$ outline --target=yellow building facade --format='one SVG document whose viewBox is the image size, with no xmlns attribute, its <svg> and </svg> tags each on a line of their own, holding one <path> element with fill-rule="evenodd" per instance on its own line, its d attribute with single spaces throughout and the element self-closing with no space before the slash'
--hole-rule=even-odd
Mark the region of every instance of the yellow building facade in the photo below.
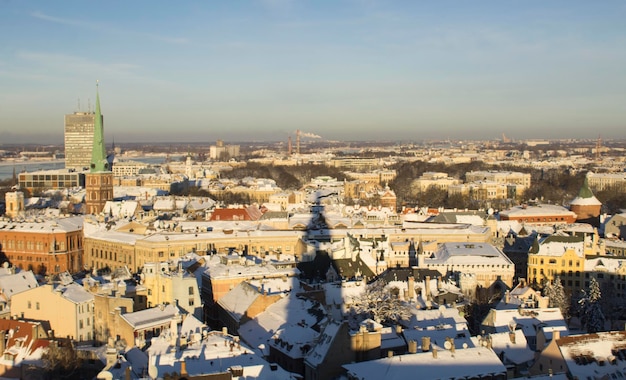
<svg viewBox="0 0 626 380">
<path fill-rule="evenodd" d="M 94 336 L 94 297 L 77 284 L 71 284 L 66 286 L 46 284 L 14 295 L 11 300 L 11 315 L 20 319 L 39 320 L 48 320 L 55 336 L 62 337 L 68 337 L 77 341 L 93 340 Z"/>
<path fill-rule="evenodd" d="M 593 256 L 597 254 L 601 248 L 597 238 L 593 236 L 565 236 L 551 235 L 536 241 L 533 245 L 529 253 L 528 262 L 528 279 L 529 283 L 541 285 L 547 281 L 554 281 L 557 276 L 560 277 L 562 284 L 565 288 L 570 290 L 581 289 L 584 284 L 585 258 L 589 256 Z"/>
</svg>

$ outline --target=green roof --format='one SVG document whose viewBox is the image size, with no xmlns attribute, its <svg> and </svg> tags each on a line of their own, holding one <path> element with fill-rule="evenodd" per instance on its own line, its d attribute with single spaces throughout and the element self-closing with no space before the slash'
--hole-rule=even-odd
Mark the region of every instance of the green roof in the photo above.
<svg viewBox="0 0 626 380">
<path fill-rule="evenodd" d="M 595 196 L 593 194 L 589 187 L 588 180 L 587 176 L 586 175 L 582 186 L 579 192 L 578 197 L 583 198 L 591 198 Z"/>
<path fill-rule="evenodd" d="M 92 154 L 90 168 L 91 173 L 111 171 L 107 160 L 104 141 L 103 118 L 101 113 L 98 86 L 97 84 L 96 106 L 94 124 L 94 132 Z"/>
</svg>

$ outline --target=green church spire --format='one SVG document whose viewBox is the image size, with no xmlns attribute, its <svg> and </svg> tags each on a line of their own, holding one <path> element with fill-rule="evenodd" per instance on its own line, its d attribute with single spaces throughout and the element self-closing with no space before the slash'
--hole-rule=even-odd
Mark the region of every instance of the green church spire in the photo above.
<svg viewBox="0 0 626 380">
<path fill-rule="evenodd" d="M 590 198 L 594 197 L 593 193 L 589 187 L 588 181 L 588 177 L 586 176 L 585 176 L 583 185 L 582 186 L 579 191 L 578 197 L 583 198 Z"/>
<path fill-rule="evenodd" d="M 97 94 L 96 97 L 96 107 L 94 119 L 94 132 L 92 154 L 90 168 L 91 173 L 97 172 L 110 171 L 109 165 L 107 160 L 104 141 L 103 118 L 101 113 L 99 96 L 98 83 L 96 85 Z"/>
</svg>

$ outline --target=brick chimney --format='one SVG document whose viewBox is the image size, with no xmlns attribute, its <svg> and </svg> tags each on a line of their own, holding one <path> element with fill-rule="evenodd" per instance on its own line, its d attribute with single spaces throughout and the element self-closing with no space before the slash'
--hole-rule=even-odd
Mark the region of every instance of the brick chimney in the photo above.
<svg viewBox="0 0 626 380">
<path fill-rule="evenodd" d="M 186 366 L 186 362 L 184 358 L 180 361 L 180 367 L 181 365 L 180 372 L 180 376 L 183 377 L 189 376 L 188 375 Z"/>
</svg>

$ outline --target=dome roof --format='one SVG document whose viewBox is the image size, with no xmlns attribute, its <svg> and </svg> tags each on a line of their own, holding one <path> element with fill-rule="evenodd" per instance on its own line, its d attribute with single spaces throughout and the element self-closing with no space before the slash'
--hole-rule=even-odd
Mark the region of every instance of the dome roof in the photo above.
<svg viewBox="0 0 626 380">
<path fill-rule="evenodd" d="M 591 190 L 588 185 L 588 180 L 585 176 L 584 182 L 580 190 L 578 195 L 575 199 L 570 202 L 570 206 L 574 205 L 577 206 L 601 206 L 602 204 L 593 194 Z"/>
</svg>

